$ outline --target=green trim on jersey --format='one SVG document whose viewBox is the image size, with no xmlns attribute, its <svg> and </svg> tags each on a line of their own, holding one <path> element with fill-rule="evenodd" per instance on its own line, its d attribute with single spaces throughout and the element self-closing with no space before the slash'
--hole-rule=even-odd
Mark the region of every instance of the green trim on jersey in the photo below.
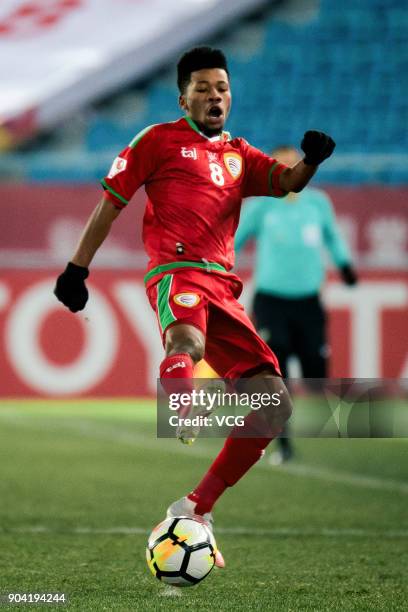
<svg viewBox="0 0 408 612">
<path fill-rule="evenodd" d="M 141 130 L 133 139 L 128 146 L 131 148 L 134 148 L 145 134 L 158 124 L 152 124 Z"/>
<path fill-rule="evenodd" d="M 128 204 L 128 200 L 127 200 L 122 196 L 115 191 L 112 187 L 108 185 L 104 179 L 102 179 L 101 182 L 105 189 L 112 193 L 113 195 L 123 203 L 126 205 Z"/>
<path fill-rule="evenodd" d="M 190 117 L 186 115 L 185 117 L 184 117 L 187 122 L 194 131 L 201 135 L 203 135 L 195 123 Z"/>
<path fill-rule="evenodd" d="M 274 194 L 274 188 L 272 182 L 272 176 L 273 172 L 278 165 L 280 165 L 279 162 L 275 162 L 270 168 L 268 174 L 268 182 L 269 190 L 270 194 Z M 285 191 L 282 195 L 278 196 L 279 195 L 274 195 L 275 198 L 283 198 L 287 196 L 289 194 Z"/>
<path fill-rule="evenodd" d="M 162 273 L 179 268 L 193 268 L 204 269 L 208 271 L 217 271 L 228 272 L 222 265 L 216 263 L 210 262 L 205 263 L 200 262 L 188 261 L 181 261 L 179 262 L 174 262 L 157 266 L 151 270 L 145 275 L 144 280 L 145 283 L 155 276 Z"/>
<path fill-rule="evenodd" d="M 162 332 L 173 322 L 177 320 L 173 313 L 169 302 L 169 298 L 171 290 L 173 275 L 167 275 L 162 278 L 158 284 L 157 297 L 157 304 L 158 316 L 160 325 Z"/>
<path fill-rule="evenodd" d="M 185 119 L 192 129 L 201 136 L 207 139 L 211 140 L 212 139 L 201 132 L 195 122 L 189 116 L 185 115 Z M 225 136 L 227 141 L 231 140 L 231 136 L 230 132 L 226 131 L 222 131 L 220 136 L 224 137 Z"/>
</svg>

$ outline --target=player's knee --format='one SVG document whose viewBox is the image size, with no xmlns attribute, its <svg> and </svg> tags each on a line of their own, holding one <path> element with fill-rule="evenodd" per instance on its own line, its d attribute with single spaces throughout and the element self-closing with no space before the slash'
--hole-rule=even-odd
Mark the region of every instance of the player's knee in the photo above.
<svg viewBox="0 0 408 612">
<path fill-rule="evenodd" d="M 191 338 L 187 338 L 183 340 L 176 343 L 170 344 L 166 352 L 168 356 L 181 353 L 185 353 L 189 354 L 194 363 L 198 363 L 204 356 L 204 346 L 200 342 L 195 339 Z"/>
<path fill-rule="evenodd" d="M 293 411 L 293 405 L 288 391 L 282 379 L 278 376 L 271 375 L 270 371 L 266 370 L 258 374 L 247 381 L 247 392 L 256 392 L 268 393 L 273 400 L 270 405 L 265 408 L 264 413 L 267 421 L 278 427 L 283 427 L 290 417 Z"/>
<path fill-rule="evenodd" d="M 265 417 L 266 421 L 272 429 L 279 432 L 283 430 L 290 417 L 292 413 L 292 404 L 289 396 L 282 395 L 280 398 L 280 403 L 276 405 L 271 406 L 265 410 Z"/>
<path fill-rule="evenodd" d="M 181 353 L 186 353 L 190 355 L 194 363 L 198 363 L 204 357 L 205 349 L 205 342 L 203 334 L 197 330 L 182 330 L 180 329 L 172 333 L 166 335 L 166 355 L 170 356 Z"/>
<path fill-rule="evenodd" d="M 293 406 L 291 398 L 289 393 L 282 379 L 278 377 L 267 377 L 266 380 L 267 385 L 271 388 L 271 393 L 279 397 L 279 403 L 276 407 L 276 410 L 279 416 L 280 421 L 284 424 L 288 421 L 293 411 Z"/>
<path fill-rule="evenodd" d="M 280 410 L 280 415 L 282 420 L 284 424 L 288 421 L 292 414 L 293 410 L 293 406 L 292 401 L 286 387 L 284 387 L 284 391 L 281 395 Z"/>
</svg>

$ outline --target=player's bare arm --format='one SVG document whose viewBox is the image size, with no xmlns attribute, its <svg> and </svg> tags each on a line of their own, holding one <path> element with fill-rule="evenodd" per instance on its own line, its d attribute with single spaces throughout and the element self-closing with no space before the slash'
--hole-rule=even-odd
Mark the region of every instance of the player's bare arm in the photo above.
<svg viewBox="0 0 408 612">
<path fill-rule="evenodd" d="M 280 178 L 279 184 L 282 189 L 287 192 L 299 192 L 306 186 L 317 170 L 317 165 L 306 165 L 302 159 L 294 166 L 283 171 L 279 178 Z"/>
<path fill-rule="evenodd" d="M 90 217 L 85 227 L 74 255 L 71 260 L 74 264 L 87 268 L 90 264 L 96 252 L 108 235 L 112 224 L 119 214 L 121 209 L 118 209 L 109 198 L 104 197 L 95 208 Z"/>
<path fill-rule="evenodd" d="M 335 143 L 331 137 L 322 132 L 314 131 L 307 131 L 305 134 L 301 144 L 302 149 L 306 156 L 294 166 L 283 171 L 279 178 L 280 182 L 280 187 L 287 192 L 299 192 L 305 187 L 316 172 L 319 164 L 332 155 L 335 145 Z"/>
<path fill-rule="evenodd" d="M 84 308 L 88 299 L 88 292 L 85 281 L 89 274 L 88 268 L 96 252 L 103 242 L 109 233 L 112 224 L 121 211 L 114 205 L 110 199 L 104 197 L 95 208 L 86 225 L 77 247 L 74 255 L 63 273 L 58 277 L 54 291 L 54 293 L 59 300 L 73 312 L 76 312 Z"/>
</svg>

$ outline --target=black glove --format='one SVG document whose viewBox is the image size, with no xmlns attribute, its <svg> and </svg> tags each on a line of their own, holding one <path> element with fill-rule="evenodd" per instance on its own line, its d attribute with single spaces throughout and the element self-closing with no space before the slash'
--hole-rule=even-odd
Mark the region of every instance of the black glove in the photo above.
<svg viewBox="0 0 408 612">
<path fill-rule="evenodd" d="M 345 265 L 344 265 L 340 268 L 340 272 L 343 282 L 348 285 L 352 286 L 357 284 L 358 280 L 358 278 L 356 272 L 351 265 L 347 264 Z"/>
<path fill-rule="evenodd" d="M 70 262 L 69 262 L 65 270 L 58 278 L 54 289 L 54 293 L 58 300 L 68 307 L 71 312 L 76 312 L 84 308 L 88 299 L 88 291 L 84 281 L 88 277 L 89 273 L 88 268 L 82 267 Z"/>
<path fill-rule="evenodd" d="M 305 154 L 304 163 L 308 165 L 318 165 L 331 155 L 336 145 L 333 139 L 325 133 L 317 131 L 311 130 L 305 133 L 301 143 L 301 147 Z"/>
</svg>

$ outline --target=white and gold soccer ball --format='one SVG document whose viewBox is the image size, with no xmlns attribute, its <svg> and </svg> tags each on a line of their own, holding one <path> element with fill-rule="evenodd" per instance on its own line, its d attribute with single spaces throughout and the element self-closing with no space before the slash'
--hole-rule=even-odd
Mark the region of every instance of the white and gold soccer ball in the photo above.
<svg viewBox="0 0 408 612">
<path fill-rule="evenodd" d="M 174 586 L 183 587 L 196 585 L 210 573 L 215 564 L 216 543 L 212 533 L 202 520 L 189 517 L 172 517 L 166 519 L 154 528 L 149 537 L 146 552 L 147 563 L 153 575 L 164 583 Z"/>
</svg>

